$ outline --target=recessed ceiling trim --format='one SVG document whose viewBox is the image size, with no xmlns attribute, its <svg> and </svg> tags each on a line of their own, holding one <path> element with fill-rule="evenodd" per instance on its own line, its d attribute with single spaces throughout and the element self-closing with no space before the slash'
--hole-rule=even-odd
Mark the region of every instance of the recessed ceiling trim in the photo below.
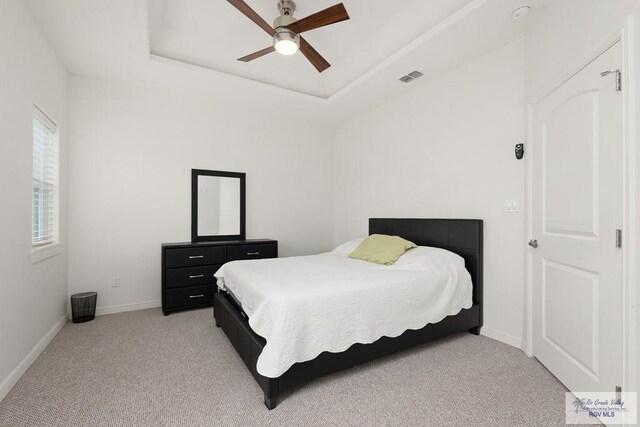
<svg viewBox="0 0 640 427">
<path fill-rule="evenodd" d="M 330 97 L 326 98 L 291 89 L 286 88 L 272 84 L 224 72 L 211 68 L 181 60 L 175 59 L 158 54 L 150 53 L 149 58 L 150 62 L 156 62 L 197 72 L 206 74 L 228 81 L 245 85 L 250 87 L 287 95 L 295 98 L 320 104 L 327 104 Z"/>
<path fill-rule="evenodd" d="M 472 13 L 491 0 L 474 0 L 451 15 L 412 40 L 402 48 L 348 84 L 333 94 L 328 99 L 330 102 L 343 96 L 373 76 L 403 57 L 409 54 L 421 45 Z"/>
<path fill-rule="evenodd" d="M 356 88 L 400 59 L 408 55 L 417 48 L 491 1 L 492 0 L 474 0 L 413 39 L 408 43 L 384 60 L 380 62 L 369 70 L 356 78 L 327 97 L 318 96 L 300 91 L 279 86 L 250 78 L 224 72 L 216 69 L 153 53 L 150 48 L 149 60 L 153 61 L 192 70 L 209 75 L 255 88 L 286 95 L 295 98 L 323 105 L 330 104 Z"/>
</svg>

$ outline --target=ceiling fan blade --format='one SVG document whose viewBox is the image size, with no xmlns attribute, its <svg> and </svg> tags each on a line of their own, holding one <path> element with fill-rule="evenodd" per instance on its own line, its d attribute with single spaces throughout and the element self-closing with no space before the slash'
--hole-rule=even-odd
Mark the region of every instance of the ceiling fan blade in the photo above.
<svg viewBox="0 0 640 427">
<path fill-rule="evenodd" d="M 238 61 L 247 62 L 251 61 L 273 52 L 275 51 L 275 48 L 272 46 L 266 48 L 248 55 L 238 59 Z"/>
<path fill-rule="evenodd" d="M 321 11 L 311 15 L 293 23 L 286 28 L 298 34 L 321 27 L 344 21 L 350 19 L 350 18 L 342 2 L 340 3 Z"/>
<path fill-rule="evenodd" d="M 303 54 L 312 64 L 317 70 L 321 73 L 331 66 L 307 41 L 300 37 L 300 50 Z"/>
<path fill-rule="evenodd" d="M 249 6 L 242 0 L 226 0 L 235 7 L 242 13 L 250 19 L 259 26 L 270 35 L 272 36 L 275 34 L 275 30 L 263 19 Z"/>
</svg>

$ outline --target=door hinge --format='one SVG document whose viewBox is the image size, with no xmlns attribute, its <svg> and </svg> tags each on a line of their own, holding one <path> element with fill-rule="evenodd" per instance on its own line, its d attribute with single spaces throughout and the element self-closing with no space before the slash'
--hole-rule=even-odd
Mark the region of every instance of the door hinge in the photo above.
<svg viewBox="0 0 640 427">
<path fill-rule="evenodd" d="M 622 89 L 622 77 L 620 68 L 615 70 L 610 70 L 604 71 L 600 73 L 601 77 L 604 77 L 610 74 L 614 74 L 615 72 L 616 78 L 616 91 L 621 91 Z"/>
<path fill-rule="evenodd" d="M 620 386 L 615 386 L 616 401 L 617 399 L 618 401 L 622 399 L 622 387 Z"/>
<path fill-rule="evenodd" d="M 620 229 L 616 229 L 616 240 L 615 238 L 616 244 L 616 248 L 622 248 L 622 230 Z"/>
</svg>

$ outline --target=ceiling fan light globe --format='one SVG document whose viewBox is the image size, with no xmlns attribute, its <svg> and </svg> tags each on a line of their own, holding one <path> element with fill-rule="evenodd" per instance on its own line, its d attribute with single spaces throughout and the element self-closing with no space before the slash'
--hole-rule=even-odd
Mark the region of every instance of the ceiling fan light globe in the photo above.
<svg viewBox="0 0 640 427">
<path fill-rule="evenodd" d="M 289 56 L 295 54 L 299 49 L 299 36 L 295 34 L 284 29 L 279 28 L 273 38 L 274 46 L 277 52 L 283 55 Z"/>
<path fill-rule="evenodd" d="M 277 52 L 283 55 L 289 56 L 294 54 L 298 51 L 299 47 L 294 41 L 290 40 L 278 40 L 274 46 Z"/>
</svg>

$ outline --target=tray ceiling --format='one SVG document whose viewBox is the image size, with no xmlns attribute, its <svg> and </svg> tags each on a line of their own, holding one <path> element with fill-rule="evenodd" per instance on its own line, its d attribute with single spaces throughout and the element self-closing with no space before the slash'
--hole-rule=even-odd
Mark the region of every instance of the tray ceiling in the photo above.
<svg viewBox="0 0 640 427">
<path fill-rule="evenodd" d="M 271 38 L 225 0 L 150 0 L 149 5 L 149 41 L 152 54 L 271 85 L 323 98 L 327 98 L 409 43 L 414 38 L 470 2 L 472 0 L 417 0 L 400 2 L 396 0 L 343 0 L 350 15 L 350 20 L 305 33 L 305 37 L 333 66 L 320 75 L 300 52 L 290 57 L 273 53 L 250 63 L 238 62 L 237 58 L 272 45 Z M 340 0 L 297 0 L 295 16 L 299 19 L 336 3 Z M 247 4 L 270 24 L 278 15 L 276 0 L 247 0 Z"/>
<path fill-rule="evenodd" d="M 44 34 L 71 75 L 94 78 L 200 98 L 206 102 L 213 100 L 268 112 L 286 110 L 292 118 L 337 123 L 411 91 L 468 62 L 521 37 L 548 0 L 527 0 L 534 12 L 525 19 L 514 21 L 512 12 L 523 0 L 420 0 L 400 2 L 389 0 L 345 0 L 345 5 L 351 16 L 351 20 L 309 32 L 305 37 L 333 66 L 320 75 L 299 53 L 289 58 L 274 53 L 250 63 L 239 63 L 237 58 L 269 45 L 269 36 L 224 0 L 25 0 Z M 339 0 L 298 0 L 297 16 L 302 17 L 334 4 Z M 277 14 L 275 0 L 246 0 L 263 18 L 271 21 Z M 398 79 L 414 70 L 421 71 L 425 76 L 410 84 L 400 83 Z"/>
</svg>

